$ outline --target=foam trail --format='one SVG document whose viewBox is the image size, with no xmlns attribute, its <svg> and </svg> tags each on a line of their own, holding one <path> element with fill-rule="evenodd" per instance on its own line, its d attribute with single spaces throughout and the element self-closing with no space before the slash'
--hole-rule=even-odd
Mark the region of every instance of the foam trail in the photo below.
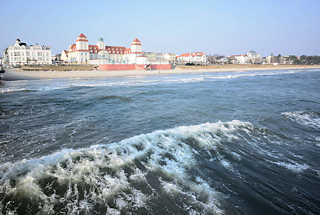
<svg viewBox="0 0 320 215">
<path fill-rule="evenodd" d="M 296 122 L 301 125 L 316 129 L 320 129 L 320 114 L 316 112 L 309 112 L 299 111 L 296 111 L 292 112 L 285 112 L 280 115 L 282 115 L 286 118 L 292 121 Z"/>
<path fill-rule="evenodd" d="M 282 162 L 272 162 L 277 165 L 285 168 L 291 171 L 296 173 L 300 173 L 310 168 L 307 164 L 301 164 L 293 162 L 292 163 Z"/>
</svg>

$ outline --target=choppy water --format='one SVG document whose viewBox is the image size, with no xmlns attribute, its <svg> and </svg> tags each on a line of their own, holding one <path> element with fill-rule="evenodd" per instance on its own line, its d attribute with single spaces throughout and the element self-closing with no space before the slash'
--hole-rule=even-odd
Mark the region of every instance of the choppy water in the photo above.
<svg viewBox="0 0 320 215">
<path fill-rule="evenodd" d="M 281 71 L 236 72 L 105 79 L 79 79 L 16 81 L 2 83 L 0 90 L 0 214 L 300 214 L 320 214 L 320 71 L 314 70 Z"/>
</svg>

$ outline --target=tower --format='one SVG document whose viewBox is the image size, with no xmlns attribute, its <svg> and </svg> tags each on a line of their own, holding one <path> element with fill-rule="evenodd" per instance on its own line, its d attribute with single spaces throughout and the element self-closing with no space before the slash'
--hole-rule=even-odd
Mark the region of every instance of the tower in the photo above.
<svg viewBox="0 0 320 215">
<path fill-rule="evenodd" d="M 131 44 L 131 53 L 134 54 L 142 54 L 142 45 L 140 40 L 136 38 L 135 38 Z"/>
<path fill-rule="evenodd" d="M 77 37 L 76 43 L 76 47 L 75 56 L 77 63 L 84 64 L 88 63 L 89 57 L 90 59 L 89 53 L 89 49 L 88 40 L 86 36 L 82 33 Z"/>
<path fill-rule="evenodd" d="M 104 50 L 105 48 L 104 42 L 102 37 L 98 39 L 97 45 L 99 50 Z"/>
<path fill-rule="evenodd" d="M 88 48 L 88 40 L 86 36 L 82 33 L 77 37 L 76 44 L 76 50 L 86 50 L 87 52 Z"/>
</svg>

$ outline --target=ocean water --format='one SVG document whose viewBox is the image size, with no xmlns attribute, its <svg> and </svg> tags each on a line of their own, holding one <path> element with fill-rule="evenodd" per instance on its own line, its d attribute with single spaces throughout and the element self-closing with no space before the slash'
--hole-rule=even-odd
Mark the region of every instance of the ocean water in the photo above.
<svg viewBox="0 0 320 215">
<path fill-rule="evenodd" d="M 0 87 L 0 214 L 183 214 L 320 214 L 320 70 L 283 70 L 277 71 L 234 72 L 131 77 L 125 78 L 37 80 L 3 82 Z"/>
</svg>

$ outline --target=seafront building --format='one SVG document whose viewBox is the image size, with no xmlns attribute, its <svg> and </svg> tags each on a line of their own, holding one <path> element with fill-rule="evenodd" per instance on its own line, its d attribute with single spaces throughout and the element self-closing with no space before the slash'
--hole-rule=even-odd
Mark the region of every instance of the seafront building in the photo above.
<svg viewBox="0 0 320 215">
<path fill-rule="evenodd" d="M 47 46 L 35 45 L 31 45 L 29 46 L 25 43 L 20 41 L 20 39 L 17 39 L 14 45 L 9 46 L 4 52 L 3 57 L 4 55 L 3 63 L 13 66 L 22 65 L 31 65 L 48 64 L 52 64 L 51 49 Z"/>
<path fill-rule="evenodd" d="M 233 65 L 234 64 L 258 64 L 262 63 L 262 59 L 261 55 L 257 53 L 254 51 L 250 51 L 245 54 L 235 55 L 233 55 L 229 57 Z"/>
<path fill-rule="evenodd" d="M 249 64 L 249 60 L 248 56 L 244 54 L 239 54 L 241 55 L 234 55 L 230 56 L 230 57 L 232 64 Z"/>
<path fill-rule="evenodd" d="M 271 55 L 266 57 L 266 63 L 269 64 L 279 64 L 280 62 L 280 60 L 278 56 L 274 56 L 272 53 Z"/>
<path fill-rule="evenodd" d="M 90 45 L 87 38 L 82 32 L 77 38 L 75 43 L 70 45 L 68 50 L 62 51 L 61 56 L 61 60 L 67 63 L 82 64 L 94 64 L 98 65 L 105 64 L 145 64 L 149 63 L 147 58 L 142 50 L 142 44 L 140 40 L 136 38 L 132 42 L 129 48 L 121 46 L 107 46 L 104 42 L 103 38 L 100 38 L 95 45 Z"/>
<path fill-rule="evenodd" d="M 195 52 L 191 53 L 185 53 L 178 56 L 177 57 L 176 59 L 178 64 L 196 64 L 203 65 L 207 64 L 207 57 L 205 53 L 203 52 Z"/>
<path fill-rule="evenodd" d="M 150 52 L 144 52 L 144 56 L 148 59 L 148 62 L 152 64 L 152 63 L 156 63 L 160 64 L 169 62 L 171 64 L 175 64 L 176 62 L 176 54 L 170 53 L 151 52 Z"/>
</svg>

